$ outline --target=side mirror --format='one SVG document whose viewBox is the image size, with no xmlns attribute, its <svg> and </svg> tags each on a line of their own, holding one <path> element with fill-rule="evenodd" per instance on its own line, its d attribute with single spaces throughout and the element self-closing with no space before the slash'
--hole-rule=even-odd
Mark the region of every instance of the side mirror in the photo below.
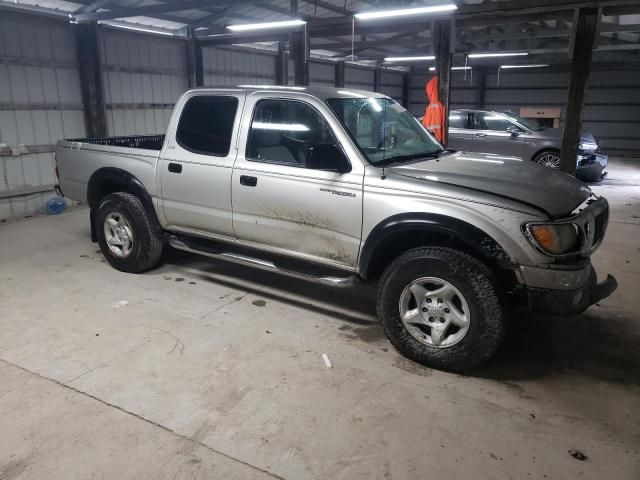
<svg viewBox="0 0 640 480">
<path fill-rule="evenodd" d="M 516 137 L 520 135 L 522 133 L 520 129 L 517 127 L 513 126 L 509 126 L 508 128 L 507 126 L 507 132 L 511 133 L 512 138 L 513 137 Z"/>
<path fill-rule="evenodd" d="M 334 171 L 340 173 L 347 173 L 351 171 L 351 166 L 347 158 L 341 149 L 337 146 L 333 144 L 317 144 L 309 147 L 306 164 L 307 168 L 321 170 Z"/>
</svg>

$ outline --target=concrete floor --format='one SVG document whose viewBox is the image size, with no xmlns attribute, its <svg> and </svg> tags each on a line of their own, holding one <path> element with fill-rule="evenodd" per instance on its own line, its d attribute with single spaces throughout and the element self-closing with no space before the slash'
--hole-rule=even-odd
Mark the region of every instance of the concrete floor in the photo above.
<svg viewBox="0 0 640 480">
<path fill-rule="evenodd" d="M 371 290 L 333 291 L 269 274 L 172 252 L 163 267 L 144 275 L 126 275 L 110 268 L 90 240 L 86 209 L 74 210 L 57 217 L 42 217 L 0 224 L 0 479 L 174 478 L 399 479 L 546 479 L 640 479 L 640 202 L 640 160 L 613 161 L 609 180 L 593 189 L 609 197 L 613 210 L 607 239 L 593 260 L 600 274 L 615 273 L 621 286 L 614 295 L 582 315 L 569 318 L 515 318 L 510 338 L 495 360 L 470 377 L 430 370 L 402 358 L 390 347 L 374 317 Z M 583 452 L 589 459 L 580 462 L 568 454 L 569 449 Z M 328 353 L 335 368 L 326 369 L 321 354 Z"/>
</svg>

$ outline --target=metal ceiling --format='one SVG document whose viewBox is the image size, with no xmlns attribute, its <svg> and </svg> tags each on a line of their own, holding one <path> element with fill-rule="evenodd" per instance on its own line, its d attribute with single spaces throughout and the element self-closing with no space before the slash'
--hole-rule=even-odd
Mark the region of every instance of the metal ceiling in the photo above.
<svg viewBox="0 0 640 480">
<path fill-rule="evenodd" d="M 297 17 L 307 21 L 312 52 L 326 57 L 349 58 L 356 60 L 379 59 L 385 56 L 423 54 L 431 52 L 431 17 L 414 17 L 374 22 L 353 22 L 353 14 L 362 11 L 438 4 L 446 1 L 376 0 L 110 0 L 0 0 L 0 9 L 25 10 L 81 22 L 97 21 L 108 25 L 145 29 L 152 32 L 185 36 L 189 26 L 193 27 L 197 38 L 208 41 L 216 35 L 228 34 L 227 25 L 288 19 L 292 17 L 291 8 L 297 3 Z M 632 0 L 579 1 L 575 0 L 456 0 L 458 9 L 455 13 L 457 63 L 466 61 L 464 53 L 492 50 L 525 50 L 535 57 L 535 62 L 566 63 L 572 34 L 574 9 L 581 6 L 600 6 L 603 14 L 595 60 L 626 62 L 640 61 L 640 1 Z M 252 42 L 250 37 L 238 37 L 237 43 Z"/>
</svg>

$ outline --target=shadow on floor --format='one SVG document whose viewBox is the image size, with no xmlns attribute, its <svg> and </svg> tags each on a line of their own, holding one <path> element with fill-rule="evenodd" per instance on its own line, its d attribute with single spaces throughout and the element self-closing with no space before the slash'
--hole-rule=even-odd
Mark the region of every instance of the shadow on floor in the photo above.
<svg viewBox="0 0 640 480">
<path fill-rule="evenodd" d="M 206 281 L 291 305 L 334 317 L 350 323 L 366 325 L 376 325 L 375 300 L 375 289 L 367 285 L 346 289 L 328 287 L 274 273 L 268 272 L 226 262 L 201 257 L 172 249 L 168 249 L 164 261 L 168 264 L 191 269 L 191 274 L 201 281 Z"/>
<path fill-rule="evenodd" d="M 640 385 L 640 338 L 627 332 L 631 329 L 625 327 L 633 321 L 629 318 L 619 317 L 610 312 L 600 310 L 599 306 L 593 306 L 586 313 L 565 317 L 550 317 L 537 315 L 515 321 L 503 345 L 496 355 L 488 364 L 474 372 L 474 376 L 498 380 L 523 380 L 543 377 L 555 373 L 573 373 L 627 385 Z"/>
<path fill-rule="evenodd" d="M 629 333 L 632 319 L 619 317 L 595 305 L 584 314 L 565 317 L 529 316 L 514 313 L 511 319 L 510 330 L 502 347 L 488 364 L 473 372 L 469 372 L 469 376 L 504 381 L 515 381 L 540 378 L 559 373 L 578 374 L 626 385 L 640 385 L 640 338 Z M 267 272 L 170 250 L 165 259 L 166 264 L 191 269 L 191 275 L 203 281 L 210 282 L 342 320 L 346 322 L 339 333 L 350 340 L 362 341 L 392 348 L 386 341 L 382 328 L 377 319 L 375 309 L 375 288 L 365 285 L 348 289 L 335 289 Z"/>
</svg>

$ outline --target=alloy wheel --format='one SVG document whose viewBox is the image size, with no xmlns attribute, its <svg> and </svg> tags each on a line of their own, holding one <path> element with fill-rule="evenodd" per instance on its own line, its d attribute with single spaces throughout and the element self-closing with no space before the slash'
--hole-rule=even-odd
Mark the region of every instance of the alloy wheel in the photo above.
<svg viewBox="0 0 640 480">
<path fill-rule="evenodd" d="M 470 313 L 468 303 L 459 290 L 448 281 L 435 277 L 423 277 L 414 281 L 404 289 L 400 297 L 399 307 L 401 320 L 409 333 L 418 341 L 429 346 L 440 348 L 450 347 L 461 341 L 469 330 L 470 320 Z"/>
</svg>

